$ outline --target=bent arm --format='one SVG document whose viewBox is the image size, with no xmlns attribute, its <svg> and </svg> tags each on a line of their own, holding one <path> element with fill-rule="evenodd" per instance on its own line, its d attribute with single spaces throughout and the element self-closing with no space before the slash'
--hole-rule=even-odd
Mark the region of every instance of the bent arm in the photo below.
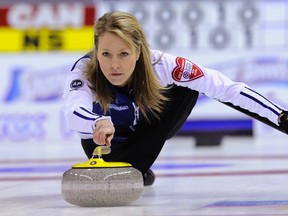
<svg viewBox="0 0 288 216">
<path fill-rule="evenodd" d="M 93 130 L 94 132 L 96 122 L 100 120 L 107 119 L 111 120 L 110 116 L 104 116 L 93 113 L 93 104 L 94 98 L 92 93 L 88 85 L 89 84 L 83 74 L 82 70 L 86 62 L 90 59 L 84 58 L 79 60 L 75 66 L 67 75 L 64 88 L 63 100 L 64 98 L 63 111 L 64 115 L 69 128 L 79 133 L 80 137 L 84 139 L 93 138 Z"/>
</svg>

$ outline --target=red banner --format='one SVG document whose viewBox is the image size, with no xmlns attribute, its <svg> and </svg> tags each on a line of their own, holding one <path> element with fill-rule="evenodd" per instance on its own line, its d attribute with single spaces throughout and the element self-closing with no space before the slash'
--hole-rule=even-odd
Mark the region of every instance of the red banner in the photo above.
<svg viewBox="0 0 288 216">
<path fill-rule="evenodd" d="M 48 3 L 31 4 L 27 3 L 18 3 L 12 4 L 8 6 L 0 8 L 0 27 L 9 27 L 22 29 L 31 28 L 38 28 L 45 27 L 53 29 L 58 28 L 56 29 L 68 27 L 76 28 L 93 25 L 96 15 L 96 10 L 94 5 L 86 5 L 82 3 L 73 3 L 60 3 L 56 4 Z"/>
</svg>

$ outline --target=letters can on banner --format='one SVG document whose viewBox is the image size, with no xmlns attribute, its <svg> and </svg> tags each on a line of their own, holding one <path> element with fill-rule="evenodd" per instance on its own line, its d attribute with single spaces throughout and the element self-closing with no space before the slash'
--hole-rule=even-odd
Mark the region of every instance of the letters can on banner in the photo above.
<svg viewBox="0 0 288 216">
<path fill-rule="evenodd" d="M 87 50 L 91 48 L 93 44 L 93 39 L 91 36 L 93 33 L 93 26 L 96 15 L 96 9 L 94 5 L 86 5 L 82 3 L 66 3 L 61 2 L 61 4 L 55 3 L 41 3 L 37 4 L 23 3 L 17 3 L 0 8 L 0 51 L 33 51 L 74 50 Z M 87 40 L 82 41 L 82 38 L 87 38 Z M 73 38 L 73 43 L 70 42 Z"/>
<path fill-rule="evenodd" d="M 38 28 L 45 27 L 51 29 L 62 29 L 66 27 L 79 28 L 85 26 L 92 26 L 94 22 L 96 15 L 96 10 L 94 5 L 86 5 L 83 3 L 79 3 L 74 2 L 70 3 L 66 2 L 56 3 L 47 3 L 40 2 L 37 4 L 27 3 L 17 3 L 4 7 L 0 8 L 1 14 L 0 27 L 9 27 L 19 29 Z"/>
</svg>

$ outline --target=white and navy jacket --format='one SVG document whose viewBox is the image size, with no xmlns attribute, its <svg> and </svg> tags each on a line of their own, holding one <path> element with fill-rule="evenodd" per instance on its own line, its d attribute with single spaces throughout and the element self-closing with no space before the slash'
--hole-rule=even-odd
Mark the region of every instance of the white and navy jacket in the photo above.
<svg viewBox="0 0 288 216">
<path fill-rule="evenodd" d="M 181 57 L 175 56 L 155 50 L 151 50 L 151 62 L 157 62 L 154 66 L 154 71 L 160 81 L 161 85 L 166 86 L 172 84 L 189 88 L 204 94 L 209 97 L 223 102 L 227 102 L 263 117 L 278 125 L 278 116 L 284 109 L 268 100 L 262 95 L 253 90 L 245 84 L 240 82 L 235 82 L 231 80 L 219 71 L 206 68 L 196 64 L 189 60 Z M 125 141 L 131 132 L 137 129 L 143 119 L 139 112 L 139 107 L 135 104 L 132 91 L 124 88 L 113 87 L 115 90 L 116 100 L 110 104 L 110 112 L 105 116 L 90 89 L 89 84 L 83 73 L 86 64 L 89 60 L 89 56 L 84 56 L 75 63 L 70 71 L 67 75 L 64 91 L 64 104 L 63 111 L 69 127 L 78 132 L 81 138 L 86 139 L 92 138 L 93 131 L 95 128 L 95 123 L 101 119 L 109 119 L 113 122 L 115 129 L 114 141 L 119 142 Z M 157 61 L 161 57 L 161 61 Z"/>
</svg>

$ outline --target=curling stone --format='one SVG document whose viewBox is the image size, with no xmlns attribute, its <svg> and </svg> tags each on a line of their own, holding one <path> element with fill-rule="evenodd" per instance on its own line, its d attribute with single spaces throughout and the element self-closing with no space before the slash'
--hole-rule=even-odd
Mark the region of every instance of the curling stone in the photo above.
<svg viewBox="0 0 288 216">
<path fill-rule="evenodd" d="M 76 206 L 87 207 L 118 206 L 127 205 L 141 198 L 144 187 L 142 174 L 138 169 L 133 168 L 131 164 L 123 162 L 107 162 L 103 160 L 102 155 L 105 154 L 109 154 L 111 150 L 108 146 L 99 146 L 94 149 L 93 156 L 88 162 L 73 165 L 71 169 L 70 169 L 63 173 L 61 184 L 62 195 L 65 201 Z"/>
</svg>

